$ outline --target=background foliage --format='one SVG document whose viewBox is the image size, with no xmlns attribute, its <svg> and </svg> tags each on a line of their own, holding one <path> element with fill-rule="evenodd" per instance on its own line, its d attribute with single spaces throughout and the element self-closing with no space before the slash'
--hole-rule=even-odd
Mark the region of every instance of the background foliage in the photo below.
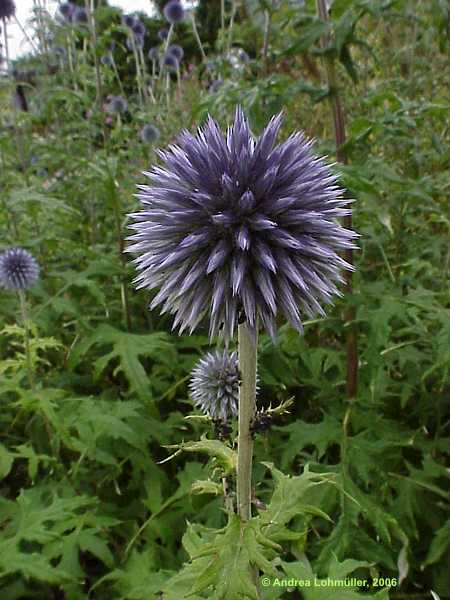
<svg viewBox="0 0 450 600">
<path fill-rule="evenodd" d="M 209 112 L 225 125 L 239 102 L 247 110 L 256 134 L 276 111 L 285 110 L 283 137 L 300 128 L 316 138 L 320 151 L 334 157 L 333 128 L 319 40 L 328 30 L 316 17 L 313 3 L 250 1 L 239 6 L 231 36 L 232 47 L 244 49 L 250 60 L 230 61 L 226 35 L 201 2 L 198 27 L 207 44 L 208 64 L 203 64 L 188 20 L 175 32 L 174 40 L 183 45 L 187 55 L 180 88 L 173 87 L 172 98 L 138 108 L 133 62 L 126 52 L 119 11 L 103 5 L 95 11 L 99 30 L 98 56 L 115 38 L 119 71 L 129 97 L 130 110 L 122 119 L 109 122 L 96 105 L 92 54 L 83 43 L 86 32 L 77 32 L 77 60 L 73 73 L 46 54 L 20 60 L 17 66 L 30 111 L 12 111 L 10 100 L 18 80 L 1 77 L 0 187 L 1 249 L 19 245 L 35 254 L 43 274 L 28 296 L 32 333 L 31 354 L 38 381 L 35 391 L 28 384 L 18 298 L 1 290 L 0 339 L 0 587 L 2 599 L 167 598 L 183 598 L 187 579 L 197 582 L 193 598 L 212 597 L 201 577 L 209 558 L 195 555 L 202 543 L 208 543 L 224 588 L 214 591 L 217 598 L 236 598 L 222 552 L 240 547 L 232 523 L 220 539 L 211 537 L 211 530 L 225 526 L 215 450 L 200 444 L 162 464 L 172 451 L 164 447 L 215 437 L 210 425 L 184 417 L 193 413 L 187 390 L 188 373 L 208 346 L 206 331 L 190 337 L 171 334 L 171 320 L 147 311 L 148 296 L 131 288 L 133 270 L 122 254 L 128 213 L 136 207 L 135 185 L 143 181 L 140 173 L 156 160 L 154 149 L 139 141 L 141 125 L 153 121 L 161 130 L 161 147 L 173 140 L 179 129 L 196 127 Z M 249 545 L 260 568 L 304 579 L 312 575 L 342 577 L 354 573 L 402 580 L 398 587 L 371 590 L 375 598 L 431 598 L 430 591 L 450 599 L 448 486 L 450 329 L 448 283 L 449 102 L 446 74 L 449 27 L 449 7 L 440 0 L 412 3 L 402 0 L 334 0 L 331 13 L 333 41 L 325 53 L 337 61 L 340 91 L 346 112 L 348 165 L 341 168 L 344 184 L 355 201 L 354 226 L 361 235 L 353 295 L 340 301 L 325 319 L 306 322 L 304 338 L 282 324 L 276 346 L 263 336 L 260 359 L 260 406 L 293 397 L 292 414 L 280 417 L 271 431 L 256 438 L 255 470 L 261 522 L 272 527 L 269 547 L 256 529 Z M 344 312 L 349 303 L 356 306 L 359 354 L 359 393 L 350 403 L 345 396 Z M 263 597 L 324 599 L 319 593 L 273 589 Z M 146 50 L 156 43 L 156 34 L 163 21 L 147 18 Z M 111 72 L 102 66 L 104 93 L 121 93 Z M 267 58 L 261 57 L 267 16 L 271 25 Z M 341 599 L 365 598 L 356 590 L 347 589 Z M 55 39 L 65 35 L 50 22 Z M 180 573 L 180 566 L 193 556 L 188 570 Z"/>
</svg>

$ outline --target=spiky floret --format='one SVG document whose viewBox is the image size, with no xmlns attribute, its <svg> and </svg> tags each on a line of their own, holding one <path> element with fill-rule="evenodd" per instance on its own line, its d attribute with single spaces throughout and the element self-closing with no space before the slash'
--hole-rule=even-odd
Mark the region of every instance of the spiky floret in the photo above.
<svg viewBox="0 0 450 600">
<path fill-rule="evenodd" d="M 4 20 L 3 19 L 7 20 L 14 16 L 16 11 L 16 7 L 14 1 L 12 0 L 0 0 L 0 20 Z"/>
<path fill-rule="evenodd" d="M 175 24 L 183 21 L 185 14 L 183 6 L 179 0 L 170 0 L 165 6 L 163 10 L 164 15 L 168 22 L 172 24 Z"/>
<path fill-rule="evenodd" d="M 35 258 L 27 251 L 21 248 L 11 248 L 0 254 L 0 285 L 5 288 L 10 289 L 26 289 L 30 287 L 36 282 L 39 277 L 39 266 Z"/>
<path fill-rule="evenodd" d="M 199 362 L 192 372 L 192 376 L 189 385 L 191 396 L 196 406 L 205 414 L 214 419 L 220 419 L 224 421 L 231 417 L 236 416 L 238 412 L 239 382 L 238 357 L 236 352 L 229 353 L 227 349 L 206 354 Z"/>
<path fill-rule="evenodd" d="M 111 96 L 108 101 L 106 105 L 106 111 L 111 114 L 116 114 L 128 111 L 128 105 L 126 100 L 121 96 Z"/>
<path fill-rule="evenodd" d="M 69 2 L 61 4 L 58 8 L 58 9 L 60 13 L 67 21 L 71 21 L 75 11 L 76 10 L 76 6 L 70 2 Z"/>
<path fill-rule="evenodd" d="M 167 39 L 168 35 L 169 32 L 167 28 L 163 28 L 158 31 L 157 36 L 161 41 L 163 41 Z"/>
<path fill-rule="evenodd" d="M 157 47 L 152 47 L 148 52 L 148 57 L 151 61 L 155 62 L 158 61 L 159 57 L 159 48 Z"/>
<path fill-rule="evenodd" d="M 159 129 L 155 125 L 151 124 L 147 124 L 141 129 L 140 134 L 141 140 L 146 143 L 153 143 L 159 138 L 160 134 Z"/>
<path fill-rule="evenodd" d="M 276 139 L 283 120 L 281 114 L 274 116 L 258 140 L 254 139 L 242 110 L 238 107 L 233 125 L 224 136 L 211 117 L 195 136 L 184 130 L 176 143 L 157 153 L 164 163 L 145 174 L 151 181 L 151 185 L 139 185 L 142 210 L 133 214 L 135 234 L 129 238 L 134 242 L 127 250 L 139 254 L 134 262 L 140 273 L 135 280 L 138 288 L 161 288 L 151 303 L 151 309 L 162 304 L 162 311 L 176 314 L 173 327 L 192 332 L 205 318 L 209 318 L 211 338 L 222 329 L 226 339 L 233 337 L 239 314 L 253 329 L 258 322 L 275 338 L 277 316 L 284 316 L 297 330 L 302 331 L 301 315 L 325 314 L 320 303 L 331 304 L 333 295 L 340 295 L 335 283 L 343 281 L 341 270 L 353 268 L 338 255 L 338 250 L 355 247 L 352 241 L 357 235 L 338 224 L 336 219 L 351 212 L 346 207 L 351 201 L 343 197 L 344 192 L 337 184 L 337 177 L 323 159 L 313 154 L 313 142 L 298 131 L 276 146 Z"/>
<path fill-rule="evenodd" d="M 167 52 L 172 55 L 175 56 L 178 62 L 181 62 L 184 56 L 184 51 L 182 47 L 180 45 L 176 44 L 171 44 L 168 48 Z"/>
<path fill-rule="evenodd" d="M 72 18 L 73 22 L 77 23 L 78 24 L 83 25 L 88 23 L 88 15 L 86 9 L 85 9 L 81 7 L 77 7 L 75 10 Z"/>
<path fill-rule="evenodd" d="M 179 66 L 179 62 L 177 58 L 174 54 L 168 53 L 166 53 L 162 58 L 161 63 L 161 67 L 165 68 L 169 70 L 175 71 L 177 70 Z"/>
<path fill-rule="evenodd" d="M 136 20 L 132 27 L 132 30 L 135 35 L 138 36 L 144 37 L 145 36 L 147 31 L 145 27 L 141 21 L 137 20 Z"/>
</svg>

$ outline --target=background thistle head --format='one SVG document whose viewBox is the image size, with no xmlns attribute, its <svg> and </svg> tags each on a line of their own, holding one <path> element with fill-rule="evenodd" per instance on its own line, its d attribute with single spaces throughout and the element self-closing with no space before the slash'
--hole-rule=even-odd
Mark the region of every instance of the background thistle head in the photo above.
<svg viewBox="0 0 450 600">
<path fill-rule="evenodd" d="M 165 6 L 163 10 L 164 15 L 168 22 L 173 25 L 179 23 L 184 20 L 185 12 L 183 6 L 179 0 L 170 0 Z"/>
<path fill-rule="evenodd" d="M 236 416 L 238 412 L 239 382 L 238 357 L 236 352 L 229 353 L 227 349 L 206 354 L 198 363 L 192 372 L 189 388 L 194 404 L 205 414 L 214 419 L 220 419 L 225 421 L 229 418 Z"/>
<path fill-rule="evenodd" d="M 6 289 L 17 290 L 24 290 L 29 288 L 39 279 L 39 266 L 35 258 L 27 251 L 19 247 L 9 249 L 0 254 L 0 285 Z"/>
</svg>

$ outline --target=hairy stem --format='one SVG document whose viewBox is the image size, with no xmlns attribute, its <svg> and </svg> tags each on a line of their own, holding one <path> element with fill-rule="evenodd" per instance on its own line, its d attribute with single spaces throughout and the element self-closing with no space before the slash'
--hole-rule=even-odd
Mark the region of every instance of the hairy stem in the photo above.
<svg viewBox="0 0 450 600">
<path fill-rule="evenodd" d="M 237 498 L 238 512 L 243 522 L 248 521 L 251 517 L 251 489 L 253 442 L 250 430 L 250 425 L 255 413 L 256 401 L 256 379 L 257 357 L 257 332 L 254 336 L 250 327 L 246 322 L 238 326 L 238 348 L 239 366 L 241 381 L 239 392 L 239 415 L 237 485 Z"/>
<path fill-rule="evenodd" d="M 328 84 L 331 93 L 330 98 L 333 117 L 337 160 L 346 165 L 348 161 L 346 151 L 342 148 L 346 140 L 344 111 L 342 106 L 341 99 L 337 87 L 337 83 L 334 59 L 326 57 L 325 62 Z M 357 334 L 354 324 L 356 315 L 355 307 L 351 305 L 346 312 L 345 319 L 347 326 L 347 338 L 346 342 L 347 352 L 347 364 L 346 387 L 347 395 L 350 399 L 357 395 L 358 365 Z M 318 15 L 321 20 L 328 22 L 329 18 L 325 0 L 316 0 L 317 10 Z M 346 271 L 345 276 L 346 290 L 347 294 L 352 294 L 353 290 L 353 277 L 351 271 Z M 352 265 L 354 261 L 352 248 L 345 251 L 345 260 Z M 352 215 L 348 215 L 343 218 L 345 228 L 352 229 Z M 329 41 L 329 37 L 327 35 L 322 41 L 322 47 L 326 47 Z"/>
</svg>

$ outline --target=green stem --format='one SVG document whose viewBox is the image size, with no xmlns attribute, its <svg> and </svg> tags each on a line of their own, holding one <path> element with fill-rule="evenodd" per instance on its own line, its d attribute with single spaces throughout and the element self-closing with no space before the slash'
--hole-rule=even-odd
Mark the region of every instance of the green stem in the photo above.
<svg viewBox="0 0 450 600">
<path fill-rule="evenodd" d="M 24 331 L 25 349 L 27 365 L 28 377 L 30 388 L 35 391 L 35 384 L 33 368 L 30 345 L 29 325 L 28 318 L 28 314 L 26 302 L 25 293 L 22 289 L 18 290 L 20 301 L 21 315 Z"/>
<path fill-rule="evenodd" d="M 203 62 L 206 62 L 207 58 L 200 38 L 196 24 L 195 17 L 193 13 L 192 12 L 191 17 L 194 36 L 196 40 L 199 47 L 199 49 L 201 53 Z"/>
<path fill-rule="evenodd" d="M 120 77 L 115 60 L 111 52 L 111 57 L 113 69 L 116 78 L 120 89 L 121 94 L 125 99 L 125 92 Z"/>
<path fill-rule="evenodd" d="M 97 50 L 98 46 L 97 41 L 96 24 L 94 14 L 94 4 L 92 1 L 90 4 L 89 0 L 85 0 L 85 7 L 88 17 L 88 23 L 92 38 L 92 48 L 94 61 L 94 65 L 96 81 L 96 88 L 97 102 L 99 107 L 101 107 L 103 99 L 102 96 L 102 86 L 100 70 L 99 61 L 97 54 Z"/>
<path fill-rule="evenodd" d="M 251 490 L 253 442 L 250 430 L 250 426 L 255 414 L 256 404 L 256 380 L 257 358 L 257 333 L 253 336 L 250 326 L 246 322 L 238 326 L 238 352 L 241 383 L 239 391 L 239 416 L 237 482 L 237 499 L 238 513 L 244 523 L 251 518 Z"/>
</svg>

